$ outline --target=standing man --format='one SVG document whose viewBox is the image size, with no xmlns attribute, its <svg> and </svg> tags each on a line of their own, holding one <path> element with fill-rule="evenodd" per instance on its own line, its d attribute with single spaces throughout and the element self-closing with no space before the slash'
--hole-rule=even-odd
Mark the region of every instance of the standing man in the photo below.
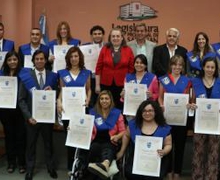
<svg viewBox="0 0 220 180">
<path fill-rule="evenodd" d="M 19 87 L 18 101 L 24 117 L 27 123 L 26 125 L 27 131 L 27 143 L 26 164 L 27 172 L 24 180 L 32 180 L 33 174 L 36 158 L 36 145 L 38 136 L 41 131 L 44 143 L 45 154 L 48 173 L 50 174 L 51 178 L 58 178 L 55 168 L 53 156 L 53 124 L 49 123 L 38 123 L 32 116 L 32 91 L 36 89 L 41 90 L 39 89 L 48 90 L 53 90 L 57 89 L 57 74 L 47 70 L 45 70 L 46 57 L 43 51 L 37 50 L 33 55 L 32 59 L 35 69 L 24 68 L 20 73 L 19 76 L 21 80 Z"/>
<path fill-rule="evenodd" d="M 4 39 L 4 27 L 3 23 L 0 23 L 0 52 L 3 51 L 7 51 L 5 52 L 12 51 L 14 50 L 14 42 L 10 40 L 6 39 Z"/>
<path fill-rule="evenodd" d="M 104 40 L 105 31 L 104 28 L 99 25 L 97 25 L 93 26 L 90 30 L 90 32 L 91 42 L 84 44 L 82 45 L 97 44 L 99 45 L 99 53 L 104 45 L 105 45 Z M 90 105 L 92 108 L 95 104 L 97 98 L 97 94 L 95 92 L 95 75 L 93 72 L 91 80 L 91 87 L 92 93 L 90 101 Z"/>
<path fill-rule="evenodd" d="M 41 30 L 38 28 L 33 28 L 30 33 L 30 43 L 22 45 L 19 47 L 19 51 L 18 52 L 21 59 L 22 65 L 23 67 L 24 65 L 25 55 L 33 55 L 36 50 L 42 50 L 46 56 L 46 61 L 47 59 L 46 65 L 46 69 L 51 70 L 52 68 L 51 64 L 48 60 L 49 54 L 49 47 L 43 44 L 41 44 L 41 40 L 42 36 Z"/>
<path fill-rule="evenodd" d="M 186 65 L 186 55 L 187 51 L 186 48 L 183 47 L 178 45 L 179 38 L 180 34 L 179 30 L 175 28 L 171 28 L 166 31 L 166 43 L 162 45 L 155 47 L 153 57 L 153 70 L 154 72 L 157 76 L 158 77 L 165 75 L 168 71 L 169 64 L 170 58 L 174 56 L 175 55 L 180 55 L 184 58 L 185 64 Z M 186 66 L 185 68 L 186 71 Z"/>
<path fill-rule="evenodd" d="M 143 54 L 147 57 L 148 65 L 148 72 L 152 72 L 152 67 L 153 51 L 156 45 L 157 44 L 146 39 L 147 32 L 147 28 L 145 24 L 143 23 L 142 23 L 135 26 L 135 40 L 128 42 L 128 46 L 130 46 L 133 52 L 134 56 L 141 54 Z"/>
</svg>

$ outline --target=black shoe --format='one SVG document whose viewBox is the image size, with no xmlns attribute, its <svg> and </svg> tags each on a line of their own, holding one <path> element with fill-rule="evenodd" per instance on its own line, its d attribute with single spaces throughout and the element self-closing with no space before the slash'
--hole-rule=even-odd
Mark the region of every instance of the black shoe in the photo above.
<svg viewBox="0 0 220 180">
<path fill-rule="evenodd" d="M 48 174 L 49 173 L 51 178 L 56 179 L 58 178 L 57 172 L 53 169 L 52 170 L 48 170 Z"/>
<path fill-rule="evenodd" d="M 32 180 L 33 178 L 33 174 L 31 173 L 26 173 L 25 178 L 25 180 Z"/>
<path fill-rule="evenodd" d="M 13 173 L 15 170 L 15 166 L 16 168 L 15 164 L 9 164 L 8 168 L 7 169 L 8 173 Z"/>
</svg>

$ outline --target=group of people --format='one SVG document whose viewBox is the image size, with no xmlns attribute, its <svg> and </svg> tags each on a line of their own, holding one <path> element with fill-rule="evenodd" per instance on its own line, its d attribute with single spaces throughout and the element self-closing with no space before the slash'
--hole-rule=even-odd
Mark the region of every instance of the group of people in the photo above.
<svg viewBox="0 0 220 180">
<path fill-rule="evenodd" d="M 178 45 L 180 33 L 176 28 L 169 28 L 166 33 L 166 43 L 158 46 L 146 39 L 147 28 L 144 22 L 135 26 L 135 40 L 126 42 L 120 29 L 114 28 L 110 31 L 107 43 L 104 42 L 105 30 L 98 25 L 91 28 L 90 32 L 92 43 L 81 44 L 80 40 L 72 37 L 69 24 L 63 20 L 57 27 L 57 38 L 51 41 L 48 46 L 40 43 L 42 35 L 40 29 L 32 28 L 30 35 L 30 43 L 20 46 L 18 52 L 14 51 L 14 42 L 4 39 L 4 25 L 0 22 L 0 51 L 8 51 L 0 72 L 0 76 L 16 76 L 19 84 L 18 91 L 18 97 L 16 109 L 0 109 L 0 119 L 4 127 L 6 148 L 8 165 L 7 169 L 8 173 L 13 173 L 18 165 L 19 173 L 26 173 L 25 180 L 33 180 L 36 157 L 36 143 L 39 133 L 43 135 L 46 162 L 48 173 L 53 179 L 58 177 L 55 164 L 53 150 L 53 124 L 47 123 L 39 123 L 32 117 L 32 90 L 57 90 L 57 112 L 59 116 L 64 112 L 62 101 L 62 87 L 85 87 L 86 95 L 85 105 L 88 113 L 95 116 L 91 146 L 89 152 L 81 154 L 89 158 L 82 158 L 86 169 L 87 177 L 97 179 L 97 178 L 106 179 L 110 178 L 108 172 L 113 160 L 121 158 L 129 145 L 134 151 L 136 135 L 163 137 L 163 148 L 158 150 L 158 154 L 162 159 L 160 177 L 152 177 L 132 174 L 133 152 L 129 160 L 129 165 L 126 169 L 126 179 L 163 179 L 166 174 L 169 180 L 179 180 L 181 175 L 185 143 L 187 135 L 187 126 L 171 126 L 167 124 L 163 114 L 164 108 L 164 93 L 174 93 L 189 94 L 190 98 L 187 108 L 196 110 L 196 98 L 220 98 L 219 89 L 219 75 L 218 60 L 220 56 L 220 43 L 210 45 L 208 35 L 202 31 L 196 34 L 192 51 L 188 51 L 183 47 Z M 192 180 L 209 179 L 217 180 L 218 172 L 219 137 L 216 135 L 194 134 L 193 158 L 192 167 Z M 131 83 L 146 84 L 147 99 L 140 104 L 134 117 L 126 119 L 121 112 L 123 108 L 124 83 Z M 86 69 L 84 55 L 78 46 L 93 43 L 99 45 L 100 50 L 94 75 L 90 70 Z M 55 73 L 51 71 L 55 60 L 54 51 L 54 45 L 74 45 L 68 51 L 65 57 L 66 68 Z M 67 147 L 67 168 L 71 171 L 75 149 Z M 33 69 L 23 68 L 25 55 L 32 55 Z M 68 120 L 61 121 L 67 133 L 69 123 Z M 190 122 L 194 118 L 188 118 Z M 90 172 L 93 176 L 87 176 Z"/>
</svg>

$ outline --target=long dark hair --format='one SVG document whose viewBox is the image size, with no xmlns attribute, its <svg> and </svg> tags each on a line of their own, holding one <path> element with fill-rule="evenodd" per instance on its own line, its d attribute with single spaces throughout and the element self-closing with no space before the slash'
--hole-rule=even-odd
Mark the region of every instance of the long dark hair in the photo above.
<svg viewBox="0 0 220 180">
<path fill-rule="evenodd" d="M 203 68 L 204 68 L 207 62 L 214 62 L 215 66 L 215 71 L 213 76 L 216 78 L 219 77 L 218 68 L 218 63 L 216 58 L 214 57 L 209 57 L 205 58 L 202 62 L 202 72 L 201 70 L 200 76 L 201 78 L 204 77 L 205 73 Z"/>
<path fill-rule="evenodd" d="M 3 72 L 3 74 L 7 76 L 10 75 L 10 69 L 7 63 L 7 61 L 10 57 L 14 56 L 18 59 L 18 63 L 15 71 L 13 75 L 13 76 L 17 76 L 21 68 L 21 61 L 19 56 L 17 52 L 15 51 L 9 51 L 6 55 L 2 66 L 1 69 Z"/>
<path fill-rule="evenodd" d="M 156 123 L 160 126 L 164 126 L 166 123 L 165 116 L 164 118 L 163 112 L 161 108 L 157 102 L 149 100 L 145 100 L 147 101 L 143 101 L 138 108 L 135 118 L 136 123 L 137 127 L 141 129 L 143 124 L 143 116 L 142 116 L 144 109 L 147 105 L 152 105 L 152 106 L 154 110 L 155 117 L 154 118 Z"/>
<path fill-rule="evenodd" d="M 145 71 L 148 71 L 148 62 L 147 57 L 143 54 L 138 54 L 140 55 L 135 56 L 134 61 L 134 65 L 137 59 L 140 59 L 142 63 L 146 66 Z M 136 73 L 135 67 L 134 69 L 134 73 Z"/>
<path fill-rule="evenodd" d="M 207 34 L 203 32 L 198 32 L 195 37 L 194 42 L 193 48 L 192 53 L 193 51 L 193 55 L 195 58 L 198 54 L 199 55 L 200 50 L 198 44 L 197 40 L 198 41 L 199 34 L 200 35 L 201 35 L 206 39 L 206 43 L 204 49 L 204 55 L 206 55 L 210 50 L 211 52 L 211 49 L 209 43 L 209 38 Z"/>
</svg>

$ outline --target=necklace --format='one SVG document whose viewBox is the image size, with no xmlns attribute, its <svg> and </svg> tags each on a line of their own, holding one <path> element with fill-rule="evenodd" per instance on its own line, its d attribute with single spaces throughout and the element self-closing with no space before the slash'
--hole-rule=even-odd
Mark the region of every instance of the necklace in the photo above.
<svg viewBox="0 0 220 180">
<path fill-rule="evenodd" d="M 211 81 L 206 79 L 207 78 L 203 78 L 203 80 L 204 84 L 208 87 L 212 87 L 214 83 L 215 78 L 211 78 L 213 79 Z"/>
</svg>

